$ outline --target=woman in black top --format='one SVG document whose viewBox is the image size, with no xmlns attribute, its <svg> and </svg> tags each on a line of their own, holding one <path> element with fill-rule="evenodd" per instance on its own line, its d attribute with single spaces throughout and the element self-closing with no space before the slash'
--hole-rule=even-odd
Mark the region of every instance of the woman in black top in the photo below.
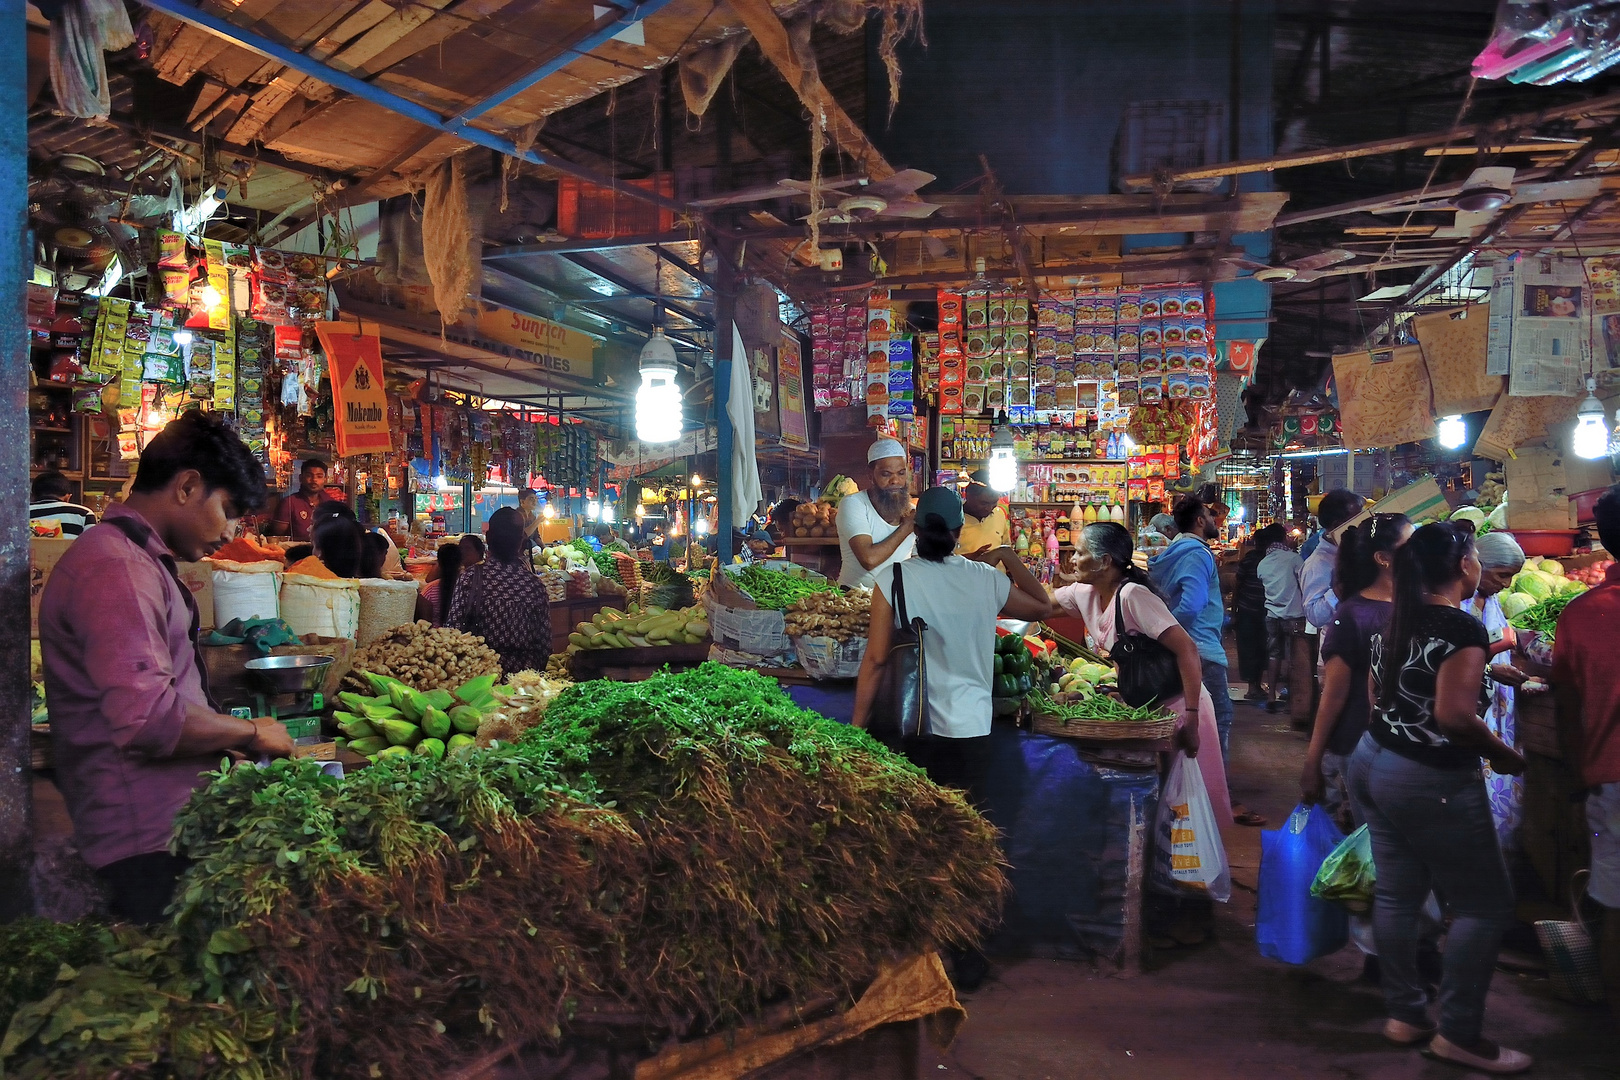
<svg viewBox="0 0 1620 1080">
<path fill-rule="evenodd" d="M 1263 701 L 1265 696 L 1260 689 L 1267 661 L 1267 647 L 1265 621 L 1265 587 L 1258 577 L 1258 565 L 1271 544 L 1286 537 L 1282 525 L 1272 524 L 1255 532 L 1250 549 L 1242 556 L 1237 569 L 1232 603 L 1234 628 L 1240 677 L 1249 684 L 1244 700 Z"/>
<path fill-rule="evenodd" d="M 1373 925 L 1387 1010 L 1385 1037 L 1404 1046 L 1427 1042 L 1433 1056 L 1490 1073 L 1520 1072 L 1531 1066 L 1529 1055 L 1498 1046 L 1482 1036 L 1484 1006 L 1502 934 L 1512 916 L 1514 899 L 1492 820 L 1480 762 L 1482 755 L 1501 774 L 1522 773 L 1524 759 L 1483 724 L 1485 662 L 1490 642 L 1480 622 L 1461 610 L 1461 602 L 1476 590 L 1481 572 L 1471 526 L 1437 522 L 1418 529 L 1396 555 L 1393 605 L 1388 629 L 1374 638 L 1370 692 L 1375 707 L 1348 769 L 1351 798 L 1369 828 L 1377 874 Z M 1420 909 L 1432 888 L 1453 918 L 1446 943 L 1438 1029 L 1430 1020 L 1416 962 Z"/>
<path fill-rule="evenodd" d="M 551 630 L 546 589 L 524 556 L 525 532 L 518 510 L 507 506 L 496 511 L 488 521 L 488 559 L 463 574 L 456 582 L 447 621 L 452 628 L 484 637 L 487 644 L 499 654 L 503 673 L 508 677 L 524 669 L 545 670 L 551 650 Z"/>
</svg>

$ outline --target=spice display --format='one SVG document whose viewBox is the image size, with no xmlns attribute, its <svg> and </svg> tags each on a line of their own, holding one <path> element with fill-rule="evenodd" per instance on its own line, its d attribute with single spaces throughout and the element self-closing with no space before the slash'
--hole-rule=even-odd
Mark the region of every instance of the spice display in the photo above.
<svg viewBox="0 0 1620 1080">
<path fill-rule="evenodd" d="M 757 566 L 749 566 L 730 576 L 730 581 L 752 599 L 760 609 L 784 611 L 800 599 L 818 592 L 837 591 L 837 585 L 829 581 L 790 574 Z"/>
<path fill-rule="evenodd" d="M 245 563 L 264 561 L 272 561 L 285 562 L 285 556 L 279 548 L 258 544 L 251 536 L 240 536 L 229 541 L 209 556 L 212 560 Z"/>
<path fill-rule="evenodd" d="M 596 998 L 687 1032 L 714 1031 L 759 1013 L 767 1004 L 853 994 L 885 958 L 971 942 L 996 915 L 1005 886 L 994 830 L 957 791 L 943 788 L 859 731 L 799 709 L 771 680 L 711 664 L 639 683 L 593 682 L 564 689 L 518 742 L 441 758 L 393 756 L 340 780 L 306 760 L 222 770 L 179 815 L 174 849 L 193 861 L 180 885 L 182 939 L 156 941 L 129 985 L 148 991 L 158 1028 L 145 1041 L 180 1030 L 170 1017 L 224 1030 L 219 1058 L 183 1073 L 212 1080 L 305 1075 L 413 1080 L 450 1075 L 479 1056 L 516 1041 L 565 1037 L 578 1000 Z M 111 1045 L 96 1038 L 95 1014 L 69 1012 L 60 1002 L 84 1003 L 104 968 L 65 972 L 40 1008 L 57 1040 L 48 1046 L 30 1036 L 6 1062 L 7 1074 L 106 1074 Z M 233 1055 L 252 1040 L 256 1054 Z"/>
<path fill-rule="evenodd" d="M 310 555 L 288 566 L 286 570 L 286 574 L 303 576 L 322 580 L 338 580 L 338 575 L 329 570 L 321 560 L 314 555 Z"/>
<path fill-rule="evenodd" d="M 709 634 L 709 625 L 706 610 L 697 605 L 671 611 L 650 604 L 646 609 L 633 602 L 624 612 L 611 608 L 605 608 L 588 621 L 581 621 L 569 636 L 569 650 L 668 646 L 701 643 Z"/>
<path fill-rule="evenodd" d="M 346 677 L 345 685 L 361 692 L 371 692 L 361 672 L 367 672 L 395 679 L 416 690 L 454 689 L 479 676 L 500 674 L 499 657 L 481 638 L 447 627 L 434 627 L 425 620 L 397 627 L 357 651 L 353 659 L 353 671 Z"/>
<path fill-rule="evenodd" d="M 788 636 L 829 637 L 841 642 L 867 637 L 871 612 L 871 590 L 857 588 L 845 593 L 819 591 L 803 596 L 788 607 L 785 613 L 785 628 Z"/>
</svg>

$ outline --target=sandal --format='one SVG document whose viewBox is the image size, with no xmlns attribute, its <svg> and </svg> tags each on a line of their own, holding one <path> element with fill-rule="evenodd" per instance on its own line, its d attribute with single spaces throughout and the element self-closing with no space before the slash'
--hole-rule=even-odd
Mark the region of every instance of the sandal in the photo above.
<svg viewBox="0 0 1620 1080">
<path fill-rule="evenodd" d="M 1254 827 L 1262 827 L 1268 824 L 1268 818 L 1258 813 L 1245 808 L 1240 811 L 1234 810 L 1234 823 L 1241 826 Z"/>
</svg>

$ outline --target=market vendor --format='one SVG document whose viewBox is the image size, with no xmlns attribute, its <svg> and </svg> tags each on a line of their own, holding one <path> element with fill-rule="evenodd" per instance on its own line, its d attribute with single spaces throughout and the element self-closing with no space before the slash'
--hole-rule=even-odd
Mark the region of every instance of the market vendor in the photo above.
<svg viewBox="0 0 1620 1080">
<path fill-rule="evenodd" d="M 905 450 L 897 440 L 885 438 L 874 442 L 868 451 L 869 483 L 866 489 L 845 497 L 839 502 L 836 521 L 842 559 L 840 584 L 849 587 L 871 587 L 878 571 L 895 562 L 909 558 L 915 549 L 914 514 L 910 494 L 911 473 Z"/>
<path fill-rule="evenodd" d="M 210 700 L 197 646 L 198 614 L 191 593 L 180 581 L 175 561 L 197 561 L 226 544 L 239 518 L 263 501 L 263 471 L 249 449 L 214 415 L 191 410 L 169 424 L 146 445 L 127 501 L 108 507 L 103 523 L 88 529 L 59 560 L 42 595 L 39 625 L 57 780 L 72 818 L 80 854 L 107 886 L 114 916 L 141 924 L 158 921 L 187 862 L 167 851 L 175 815 L 227 750 L 252 758 L 288 756 L 293 746 L 285 728 L 269 718 L 245 720 L 220 713 Z"/>
<path fill-rule="evenodd" d="M 282 497 L 271 520 L 265 527 L 266 534 L 288 536 L 296 542 L 311 542 L 316 507 L 327 499 L 324 490 L 328 470 L 324 461 L 314 458 L 304 459 L 300 472 L 300 486 L 297 490 Z"/>
<path fill-rule="evenodd" d="M 970 554 L 991 550 L 1010 545 L 1010 526 L 1005 509 L 994 492 L 977 476 L 963 491 L 964 522 L 959 543 L 959 553 Z"/>
</svg>

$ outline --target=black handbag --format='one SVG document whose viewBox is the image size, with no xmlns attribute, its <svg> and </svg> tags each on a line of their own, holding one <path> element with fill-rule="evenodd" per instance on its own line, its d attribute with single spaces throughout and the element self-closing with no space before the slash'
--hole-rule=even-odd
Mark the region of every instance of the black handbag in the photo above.
<svg viewBox="0 0 1620 1080">
<path fill-rule="evenodd" d="M 892 630 L 888 659 L 873 708 L 870 733 L 882 742 L 896 745 L 901 739 L 931 736 L 927 689 L 926 664 L 923 635 L 927 623 L 921 618 L 908 618 L 901 566 L 895 563 L 893 581 L 895 624 Z"/>
<path fill-rule="evenodd" d="M 1128 706 L 1139 707 L 1175 697 L 1182 691 L 1178 660 L 1173 652 L 1153 638 L 1138 631 L 1126 631 L 1123 621 L 1121 603 L 1124 584 L 1115 600 L 1115 641 L 1109 657 L 1117 666 L 1117 682 L 1120 696 Z"/>
</svg>

